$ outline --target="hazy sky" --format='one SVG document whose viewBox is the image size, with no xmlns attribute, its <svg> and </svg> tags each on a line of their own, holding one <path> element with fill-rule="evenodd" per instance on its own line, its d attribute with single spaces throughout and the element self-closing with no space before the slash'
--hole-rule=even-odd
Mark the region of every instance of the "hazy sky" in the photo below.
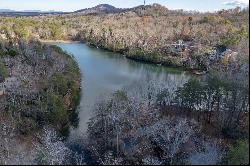
<svg viewBox="0 0 250 166">
<path fill-rule="evenodd" d="M 26 10 L 46 10 L 69 11 L 74 11 L 80 9 L 91 7 L 95 6 L 99 4 L 110 4 L 116 7 L 123 8 L 132 7 L 143 4 L 143 0 L 0 0 L 0 9 Z M 233 8 L 233 7 L 240 6 L 244 7 L 249 5 L 248 0 L 146 0 L 146 3 L 149 4 L 158 3 L 166 6 L 167 8 L 172 9 L 196 10 L 203 11 L 216 11 L 214 10 Z"/>
</svg>

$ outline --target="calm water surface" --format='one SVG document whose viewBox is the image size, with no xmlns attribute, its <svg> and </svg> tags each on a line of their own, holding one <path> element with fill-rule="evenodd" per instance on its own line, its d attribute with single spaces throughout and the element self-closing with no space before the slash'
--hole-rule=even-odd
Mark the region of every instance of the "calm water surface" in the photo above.
<svg viewBox="0 0 250 166">
<path fill-rule="evenodd" d="M 73 55 L 78 63 L 81 70 L 82 76 L 82 96 L 81 101 L 79 107 L 79 127 L 76 129 L 72 129 L 71 133 L 71 137 L 77 137 L 77 135 L 85 133 L 87 129 L 87 123 L 93 115 L 93 108 L 98 101 L 102 98 L 108 95 L 113 93 L 114 91 L 123 89 L 125 87 L 133 87 L 139 84 L 143 84 L 149 82 L 161 83 L 168 88 L 172 89 L 173 91 L 179 86 L 180 86 L 188 80 L 190 76 L 185 73 L 185 72 L 170 68 L 138 62 L 128 59 L 119 54 L 113 53 L 90 47 L 84 44 L 80 43 L 72 43 L 68 44 L 62 43 L 57 43 L 57 45 L 67 52 Z"/>
</svg>

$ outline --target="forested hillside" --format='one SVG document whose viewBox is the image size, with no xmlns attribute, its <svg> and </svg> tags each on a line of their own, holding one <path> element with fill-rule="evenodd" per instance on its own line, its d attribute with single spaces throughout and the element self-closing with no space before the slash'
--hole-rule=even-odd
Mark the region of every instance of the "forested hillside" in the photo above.
<svg viewBox="0 0 250 166">
<path fill-rule="evenodd" d="M 243 9 L 238 8 L 210 13 L 203 13 L 179 10 L 171 10 L 157 4 L 121 10 L 108 6 L 101 6 L 72 13 L 26 17 L 0 17 L 0 148 L 0 164 L 83 164 L 91 158 L 92 162 L 105 165 L 116 164 L 156 165 L 197 164 L 249 164 L 249 17 L 249 8 Z M 197 77 L 192 74 L 180 83 L 176 81 L 174 76 L 169 75 L 169 80 L 158 80 L 153 82 L 141 80 L 107 95 L 92 108 L 93 116 L 88 123 L 86 135 L 80 136 L 72 147 L 67 146 L 62 138 L 67 138 L 70 127 L 75 127 L 79 121 L 76 109 L 79 104 L 81 75 L 79 67 L 75 61 L 74 57 L 65 52 L 58 47 L 45 44 L 46 41 L 55 41 L 57 40 L 82 41 L 93 47 L 104 49 L 122 54 L 131 59 L 161 65 L 176 67 L 203 76 Z M 103 12 L 98 13 L 101 8 Z"/>
<path fill-rule="evenodd" d="M 68 150 L 61 142 L 51 142 L 52 139 L 56 139 L 57 135 L 66 136 L 70 126 L 77 123 L 77 119 L 75 119 L 76 109 L 79 100 L 80 74 L 78 66 L 72 57 L 65 53 L 59 48 L 42 44 L 37 41 L 25 41 L 20 39 L 14 40 L 5 40 L 0 37 L 0 122 L 0 164 L 31 164 L 38 160 L 40 155 L 44 153 L 52 153 L 52 145 L 56 146 L 57 150 L 61 149 Z M 62 159 L 50 154 L 49 162 L 60 163 Z M 65 153 L 62 151 L 58 151 L 62 155 Z"/>
<path fill-rule="evenodd" d="M 56 40 L 81 40 L 93 45 L 106 49 L 123 53 L 129 58 L 167 65 L 182 67 L 188 69 L 195 69 L 205 71 L 215 68 L 221 70 L 230 69 L 248 73 L 246 66 L 249 60 L 249 41 L 249 20 L 248 9 L 243 10 L 238 8 L 231 10 L 224 10 L 214 13 L 208 13 L 188 12 L 180 10 L 170 10 L 157 4 L 149 6 L 140 6 L 129 10 L 116 13 L 97 15 L 99 14 L 82 15 L 78 13 L 74 13 L 61 15 L 52 15 L 33 17 L 1 17 L 0 24 L 1 34 L 7 37 L 13 37 L 18 36 L 24 38 L 32 38 Z"/>
</svg>

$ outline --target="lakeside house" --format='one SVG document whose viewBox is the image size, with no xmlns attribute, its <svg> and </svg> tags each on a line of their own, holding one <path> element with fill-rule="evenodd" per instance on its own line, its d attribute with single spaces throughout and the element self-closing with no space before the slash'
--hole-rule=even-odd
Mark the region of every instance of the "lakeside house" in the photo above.
<svg viewBox="0 0 250 166">
<path fill-rule="evenodd" d="M 178 41 L 173 43 L 173 44 L 170 45 L 175 48 L 175 51 L 180 52 L 184 51 L 187 47 L 187 46 L 184 42 L 183 40 L 178 40 Z"/>
</svg>

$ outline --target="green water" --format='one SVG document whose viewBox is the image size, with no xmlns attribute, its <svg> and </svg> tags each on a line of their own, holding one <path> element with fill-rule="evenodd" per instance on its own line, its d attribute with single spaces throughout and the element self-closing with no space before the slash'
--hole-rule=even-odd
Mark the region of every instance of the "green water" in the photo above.
<svg viewBox="0 0 250 166">
<path fill-rule="evenodd" d="M 158 84 L 158 86 L 164 86 L 172 91 L 175 91 L 177 87 L 182 85 L 188 80 L 190 76 L 183 71 L 171 68 L 138 62 L 130 60 L 119 54 L 114 53 L 105 51 L 99 49 L 93 48 L 81 43 L 73 43 L 69 44 L 61 43 L 57 43 L 57 45 L 67 52 L 73 55 L 78 63 L 81 70 L 82 76 L 82 96 L 81 101 L 79 107 L 79 127 L 71 131 L 71 135 L 80 134 L 86 132 L 87 127 L 87 123 L 93 115 L 93 108 L 99 100 L 106 97 L 115 91 L 123 89 L 127 90 L 136 91 L 136 87 L 139 85 L 142 87 L 150 82 L 153 83 Z"/>
</svg>

